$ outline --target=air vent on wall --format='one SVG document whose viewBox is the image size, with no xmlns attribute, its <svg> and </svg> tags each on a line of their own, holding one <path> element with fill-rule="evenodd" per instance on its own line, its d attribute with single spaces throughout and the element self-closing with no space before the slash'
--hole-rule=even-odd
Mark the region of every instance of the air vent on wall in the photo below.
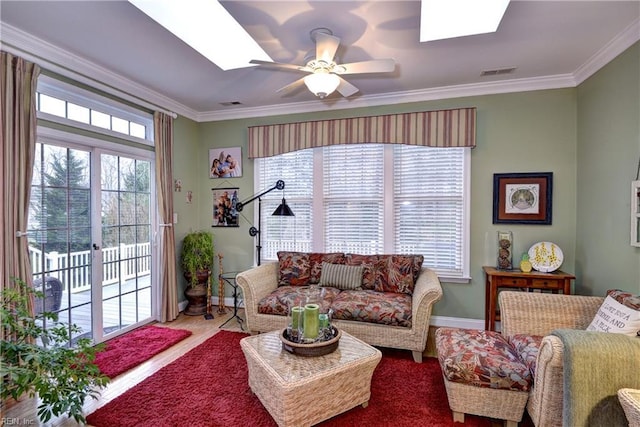
<svg viewBox="0 0 640 427">
<path fill-rule="evenodd" d="M 224 106 L 232 106 L 241 105 L 243 104 L 239 101 L 232 101 L 228 102 L 221 102 L 220 104 Z"/>
<path fill-rule="evenodd" d="M 490 76 L 508 74 L 514 72 L 517 67 L 507 67 L 505 68 L 489 70 L 485 70 L 481 72 L 481 76 Z"/>
</svg>

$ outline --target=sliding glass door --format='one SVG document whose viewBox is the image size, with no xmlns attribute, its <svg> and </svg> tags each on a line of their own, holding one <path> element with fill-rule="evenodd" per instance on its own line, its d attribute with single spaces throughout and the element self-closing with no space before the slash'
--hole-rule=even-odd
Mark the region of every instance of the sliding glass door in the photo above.
<svg viewBox="0 0 640 427">
<path fill-rule="evenodd" d="M 45 299 L 36 299 L 35 313 L 46 311 L 55 313 L 59 322 L 69 325 L 76 324 L 82 328 L 82 332 L 73 334 L 72 338 L 76 339 L 79 335 L 92 336 L 92 322 L 93 318 L 91 292 L 93 275 L 91 190 L 91 151 L 69 148 L 38 143 L 35 152 L 35 160 L 31 192 L 29 223 L 29 248 L 35 288 L 45 293 Z"/>
<path fill-rule="evenodd" d="M 149 161 L 108 154 L 101 154 L 101 205 L 102 277 L 102 327 L 105 335 L 129 326 L 137 324 L 151 317 L 152 300 L 151 271 L 152 264 L 151 219 L 151 165 Z"/>
<path fill-rule="evenodd" d="M 70 147 L 44 143 L 37 143 L 32 185 L 29 224 L 29 247 L 35 288 L 44 292 L 45 298 L 36 300 L 36 312 L 48 311 L 55 313 L 59 322 L 69 325 L 75 324 L 83 330 L 79 333 L 72 333 L 72 341 L 82 335 L 99 342 L 110 336 L 152 320 L 154 313 L 153 305 L 155 290 L 153 278 L 154 252 L 152 243 L 153 203 L 152 160 L 119 154 L 109 154 L 99 149 Z"/>
</svg>

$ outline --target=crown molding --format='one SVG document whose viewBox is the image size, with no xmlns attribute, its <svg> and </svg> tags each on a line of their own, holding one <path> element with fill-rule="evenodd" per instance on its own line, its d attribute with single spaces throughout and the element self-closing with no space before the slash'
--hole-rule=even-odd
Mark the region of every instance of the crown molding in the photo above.
<svg viewBox="0 0 640 427">
<path fill-rule="evenodd" d="M 197 121 L 217 121 L 303 113 L 341 110 L 346 109 L 361 108 L 394 104 L 419 102 L 475 96 L 564 88 L 576 86 L 575 80 L 572 74 L 561 75 L 493 82 L 477 84 L 470 84 L 381 94 L 350 99 L 343 98 L 324 102 L 310 101 L 299 103 L 292 103 L 251 108 L 244 108 L 228 111 L 219 111 L 207 112 L 198 114 Z"/>
<path fill-rule="evenodd" d="M 633 23 L 617 36 L 608 43 L 574 72 L 576 82 L 576 86 L 580 84 L 594 74 L 619 55 L 635 43 L 640 40 L 640 19 L 636 19 Z"/>
<path fill-rule="evenodd" d="M 3 50 L 20 56 L 36 64 L 45 69 L 77 81 L 147 108 L 154 110 L 160 109 L 167 113 L 178 114 L 195 120 L 197 112 L 163 95 L 94 63 L 3 22 L 1 22 L 2 29 L 1 40 Z"/>
</svg>

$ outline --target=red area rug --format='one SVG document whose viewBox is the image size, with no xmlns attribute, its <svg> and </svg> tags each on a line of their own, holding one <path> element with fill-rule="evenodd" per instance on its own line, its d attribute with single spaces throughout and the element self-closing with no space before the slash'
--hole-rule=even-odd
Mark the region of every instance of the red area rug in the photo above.
<svg viewBox="0 0 640 427">
<path fill-rule="evenodd" d="M 88 424 L 98 427 L 140 426 L 182 426 L 189 425 L 206 427 L 251 426 L 276 427 L 276 423 L 249 389 L 246 362 L 238 341 L 247 334 L 223 330 L 179 359 L 164 368 L 87 417 Z M 387 426 L 401 427 L 428 426 L 432 427 L 491 426 L 491 419 L 466 415 L 464 424 L 454 423 L 448 404 L 439 364 L 435 358 L 427 358 L 423 364 L 414 363 L 410 352 L 383 349 L 383 357 L 373 374 L 371 399 L 367 408 L 358 407 L 318 425 L 325 427 Z M 523 426 L 531 425 L 525 422 Z"/>
<path fill-rule="evenodd" d="M 177 329 L 148 325 L 134 330 L 106 342 L 106 346 L 105 350 L 97 354 L 95 364 L 100 368 L 101 372 L 110 378 L 114 378 L 124 372 L 135 367 L 182 340 L 191 335 L 191 331 L 181 329 Z"/>
</svg>

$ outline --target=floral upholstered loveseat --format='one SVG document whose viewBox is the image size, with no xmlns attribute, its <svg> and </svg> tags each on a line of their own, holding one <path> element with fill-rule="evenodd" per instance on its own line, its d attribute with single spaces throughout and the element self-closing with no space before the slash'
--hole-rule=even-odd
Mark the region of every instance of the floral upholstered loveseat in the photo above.
<svg viewBox="0 0 640 427">
<path fill-rule="evenodd" d="M 243 293 L 247 326 L 252 334 L 285 328 L 290 307 L 310 301 L 318 302 L 324 311 L 332 310 L 332 322 L 335 326 L 372 345 L 410 350 L 416 362 L 421 362 L 427 339 L 430 318 L 433 305 L 442 298 L 442 289 L 435 271 L 422 267 L 423 257 L 419 255 L 364 255 L 335 253 L 278 252 L 278 261 L 265 264 L 237 274 L 236 281 Z"/>
</svg>

